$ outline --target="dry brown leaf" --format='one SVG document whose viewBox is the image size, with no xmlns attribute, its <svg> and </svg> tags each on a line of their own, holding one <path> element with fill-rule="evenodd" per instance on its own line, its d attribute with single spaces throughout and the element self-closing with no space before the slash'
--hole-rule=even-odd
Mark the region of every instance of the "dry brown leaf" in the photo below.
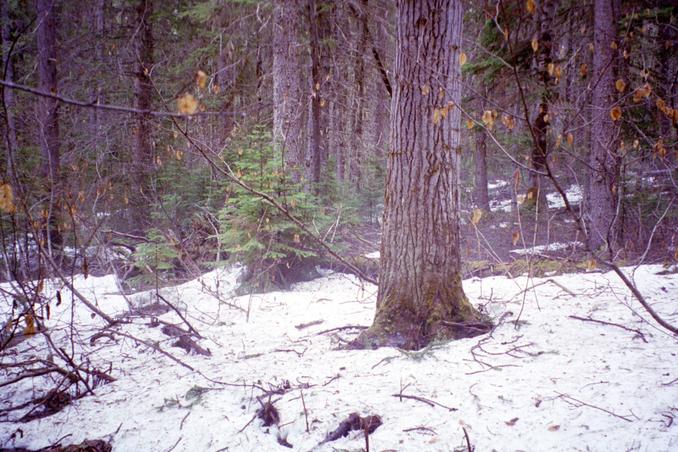
<svg viewBox="0 0 678 452">
<path fill-rule="evenodd" d="M 16 209 L 14 201 L 12 186 L 7 183 L 0 185 L 0 210 L 10 214 L 14 213 Z"/>
<path fill-rule="evenodd" d="M 537 38 L 536 37 L 531 40 L 531 47 L 533 51 L 534 52 L 536 53 L 538 51 L 539 45 Z"/>
<path fill-rule="evenodd" d="M 468 130 L 473 129 L 474 125 L 474 121 L 471 119 L 467 119 L 466 122 L 466 126 Z"/>
<path fill-rule="evenodd" d="M 459 56 L 459 62 L 460 66 L 464 66 L 466 64 L 467 60 L 467 55 L 465 52 L 461 52 Z"/>
<path fill-rule="evenodd" d="M 566 138 L 568 145 L 572 146 L 574 141 L 574 137 L 572 133 L 568 133 Z"/>
<path fill-rule="evenodd" d="M 196 83 L 199 89 L 205 89 L 207 82 L 207 75 L 204 71 L 200 70 L 198 70 L 196 74 Z"/>
<path fill-rule="evenodd" d="M 554 432 L 559 430 L 560 429 L 560 425 L 552 425 L 548 427 L 548 431 Z"/>
<path fill-rule="evenodd" d="M 197 111 L 198 107 L 198 102 L 192 94 L 187 93 L 177 99 L 177 109 L 180 114 L 185 114 L 192 115 Z"/>
<path fill-rule="evenodd" d="M 472 214 L 471 221 L 473 225 L 478 225 L 483 215 L 483 210 L 479 208 L 474 208 L 472 212 Z"/>
<path fill-rule="evenodd" d="M 580 65 L 579 72 L 581 77 L 584 78 L 587 76 L 588 72 L 588 68 L 587 64 L 583 63 Z"/>
<path fill-rule="evenodd" d="M 25 323 L 26 325 L 23 332 L 26 336 L 34 335 L 37 331 L 36 332 L 35 320 L 31 311 L 25 314 Z"/>
<path fill-rule="evenodd" d="M 508 426 L 514 426 L 519 419 L 518 417 L 517 417 L 505 422 L 505 424 Z"/>
<path fill-rule="evenodd" d="M 625 81 L 622 79 L 617 79 L 615 83 L 615 87 L 617 91 L 621 93 L 625 91 L 626 85 Z"/>
<path fill-rule="evenodd" d="M 514 231 L 512 234 L 512 242 L 513 246 L 516 246 L 519 241 L 521 236 L 519 231 Z"/>
<path fill-rule="evenodd" d="M 515 121 L 512 116 L 506 115 L 502 115 L 502 119 L 501 120 L 503 124 L 507 129 L 512 130 L 515 126 Z"/>
<path fill-rule="evenodd" d="M 485 125 L 491 129 L 493 127 L 495 119 L 496 119 L 497 113 L 491 110 L 485 110 L 482 116 L 482 120 Z"/>
<path fill-rule="evenodd" d="M 527 12 L 531 14 L 535 14 L 536 12 L 536 5 L 534 0 L 527 0 L 525 5 Z"/>
<path fill-rule="evenodd" d="M 610 111 L 610 116 L 613 121 L 617 121 L 621 119 L 622 115 L 622 111 L 620 107 L 618 106 L 614 106 Z"/>
</svg>

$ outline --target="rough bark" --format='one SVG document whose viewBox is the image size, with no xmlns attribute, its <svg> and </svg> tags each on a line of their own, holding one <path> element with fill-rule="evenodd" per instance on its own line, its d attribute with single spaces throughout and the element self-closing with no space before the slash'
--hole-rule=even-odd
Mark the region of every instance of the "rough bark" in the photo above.
<svg viewBox="0 0 678 452">
<path fill-rule="evenodd" d="M 132 228 L 139 232 L 143 231 L 148 222 L 148 205 L 150 201 L 149 194 L 150 187 L 149 178 L 153 163 L 153 149 L 151 135 L 150 115 L 142 114 L 136 116 L 135 120 L 133 162 L 133 185 L 130 200 L 132 208 Z M 137 21 L 137 30 L 134 43 L 134 48 L 136 63 L 134 86 L 135 108 L 142 110 L 150 110 L 152 106 L 152 96 L 153 88 L 151 76 L 154 60 L 154 44 L 151 17 L 153 13 L 153 0 L 138 0 L 136 7 Z"/>
<path fill-rule="evenodd" d="M 610 253 L 617 240 L 617 200 L 616 194 L 618 181 L 619 161 L 617 154 L 618 131 L 609 113 L 614 103 L 615 91 L 614 83 L 615 53 L 612 45 L 616 37 L 616 26 L 614 0 L 594 0 L 594 36 L 593 83 L 591 118 L 591 147 L 589 161 L 591 172 L 588 197 L 587 214 L 589 230 L 589 246 L 594 250 L 606 244 Z"/>
<path fill-rule="evenodd" d="M 316 0 L 308 0 L 310 49 L 311 57 L 311 88 L 310 119 L 309 123 L 310 129 L 310 135 L 308 145 L 308 155 L 309 165 L 307 169 L 307 178 L 317 189 L 317 185 L 320 181 L 321 169 L 321 95 L 324 95 L 321 90 L 321 67 L 320 57 L 321 51 L 320 46 L 318 16 L 318 6 Z"/>
<path fill-rule="evenodd" d="M 488 331 L 489 323 L 466 299 L 462 286 L 460 272 L 458 206 L 455 156 L 460 150 L 460 110 L 454 107 L 461 102 L 459 58 L 463 10 L 461 0 L 440 0 L 433 2 L 399 1 L 396 61 L 391 114 L 391 148 L 388 154 L 388 160 L 377 311 L 372 326 L 357 338 L 353 347 L 395 346 L 408 349 L 418 349 L 435 340 L 469 337 Z"/>
<path fill-rule="evenodd" d="M 330 98 L 328 139 L 329 143 L 329 154 L 335 161 L 335 174 L 339 187 L 344 187 L 346 178 L 347 152 L 347 145 L 348 97 L 347 88 L 349 77 L 347 69 L 349 65 L 347 55 L 345 51 L 346 44 L 344 39 L 348 24 L 346 9 L 344 4 L 335 4 L 332 16 L 332 23 L 331 38 L 335 50 L 333 59 L 332 70 L 328 90 Z"/>
<path fill-rule="evenodd" d="M 3 103 L 5 118 L 6 171 L 7 180 L 14 182 L 17 175 L 15 163 L 18 144 L 16 130 L 16 124 L 14 112 L 15 102 L 14 92 L 10 89 L 2 88 Z M 0 23 L 1 25 L 0 36 L 2 44 L 2 57 L 4 64 L 4 70 L 3 79 L 12 82 L 14 81 L 14 70 L 13 59 L 9 52 L 12 44 L 9 16 L 9 6 L 8 2 L 2 1 L 0 4 Z"/>
<path fill-rule="evenodd" d="M 305 132 L 307 121 L 307 108 L 304 95 L 302 70 L 305 65 L 304 50 L 300 43 L 300 38 L 302 23 L 302 12 L 300 3 L 283 0 L 276 0 L 274 4 L 274 27 L 273 36 L 274 40 L 273 61 L 273 136 L 274 144 L 282 154 L 286 175 L 296 182 L 300 181 L 305 173 L 306 161 L 306 149 Z"/>
<path fill-rule="evenodd" d="M 354 58 L 354 72 L 355 106 L 353 112 L 353 121 L 351 147 L 351 153 L 349 157 L 349 172 L 351 185 L 356 191 L 360 192 L 363 187 L 363 166 L 365 158 L 365 144 L 364 127 L 366 99 L 366 84 L 367 80 L 366 71 L 366 64 L 369 32 L 368 25 L 367 4 L 367 0 L 361 0 L 360 6 L 360 10 L 352 9 L 352 13 L 358 22 L 358 27 L 356 51 Z"/>
<path fill-rule="evenodd" d="M 56 99 L 42 97 L 37 100 L 37 116 L 38 122 L 36 126 L 41 152 L 41 176 L 49 193 L 49 203 L 45 207 L 47 214 L 47 223 L 45 231 L 45 238 L 49 247 L 60 247 L 62 243 L 62 238 L 59 227 L 60 168 L 60 150 L 58 112 L 59 103 Z M 36 6 L 39 23 L 36 33 L 37 37 L 39 89 L 46 92 L 57 93 L 57 41 L 56 30 L 57 24 L 55 0 L 37 0 Z"/>
<path fill-rule="evenodd" d="M 544 173 L 546 168 L 548 153 L 548 146 L 547 135 L 550 125 L 550 114 L 549 110 L 553 95 L 552 84 L 552 78 L 547 68 L 552 62 L 553 31 L 552 27 L 555 5 L 552 0 L 546 0 L 539 3 L 539 32 L 537 41 L 538 45 L 535 55 L 535 62 L 541 90 L 541 96 L 536 117 L 533 122 L 532 127 L 535 138 L 534 146 L 532 152 L 532 165 L 535 170 Z M 525 200 L 531 204 L 538 203 L 539 211 L 542 212 L 547 208 L 544 177 L 532 172 L 531 177 L 531 187 L 528 193 L 536 193 L 535 200 Z"/>
<path fill-rule="evenodd" d="M 91 28 L 95 39 L 93 43 L 94 51 L 94 57 L 93 66 L 99 70 L 96 72 L 101 72 L 101 66 L 104 61 L 104 38 L 105 14 L 106 0 L 96 0 L 93 5 Z M 94 148 L 98 151 L 100 144 L 101 124 L 100 111 L 94 107 L 89 113 L 90 133 L 91 139 L 94 144 Z M 92 80 L 90 91 L 90 99 L 94 102 L 101 102 L 105 100 L 101 98 L 102 92 L 102 86 L 99 76 Z"/>
</svg>

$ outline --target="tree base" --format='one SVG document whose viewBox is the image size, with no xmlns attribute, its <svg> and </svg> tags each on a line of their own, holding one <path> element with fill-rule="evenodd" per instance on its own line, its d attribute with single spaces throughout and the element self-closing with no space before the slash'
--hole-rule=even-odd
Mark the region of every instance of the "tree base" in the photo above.
<svg viewBox="0 0 678 452">
<path fill-rule="evenodd" d="M 377 322 L 368 329 L 363 332 L 346 347 L 349 349 L 376 349 L 382 347 L 391 347 L 409 350 L 419 350 L 434 342 L 439 342 L 470 338 L 488 333 L 492 330 L 493 324 L 489 317 L 481 314 L 473 309 L 473 318 L 466 320 L 440 320 L 426 329 L 420 328 L 413 324 L 408 324 L 401 323 L 399 329 L 381 322 Z"/>
</svg>

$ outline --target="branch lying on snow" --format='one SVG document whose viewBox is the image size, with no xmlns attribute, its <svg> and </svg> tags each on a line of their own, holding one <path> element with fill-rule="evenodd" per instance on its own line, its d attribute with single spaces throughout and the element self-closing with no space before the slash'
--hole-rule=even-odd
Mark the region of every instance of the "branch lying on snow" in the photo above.
<svg viewBox="0 0 678 452">
<path fill-rule="evenodd" d="M 572 405 L 578 407 L 585 406 L 601 411 L 628 422 L 633 422 L 633 420 L 626 416 L 623 416 L 601 407 L 587 403 L 565 394 L 557 393 L 559 398 Z"/>
<path fill-rule="evenodd" d="M 156 290 L 156 296 L 170 307 L 181 319 L 185 323 L 189 329 L 198 339 L 202 339 L 202 336 L 198 332 L 181 313 L 178 308 L 177 308 L 158 292 Z"/>
<path fill-rule="evenodd" d="M 321 331 L 315 334 L 316 336 L 319 335 L 325 334 L 331 332 L 344 330 L 349 329 L 359 329 L 361 330 L 369 328 L 367 326 L 355 325 L 349 325 L 345 326 L 337 327 Z"/>
<path fill-rule="evenodd" d="M 625 330 L 631 332 L 635 333 L 634 340 L 637 336 L 646 343 L 648 342 L 643 334 L 640 330 L 627 327 L 616 323 L 599 320 L 588 317 L 585 318 L 574 315 L 571 315 L 568 317 L 579 320 L 596 323 L 604 325 L 614 326 Z"/>
</svg>

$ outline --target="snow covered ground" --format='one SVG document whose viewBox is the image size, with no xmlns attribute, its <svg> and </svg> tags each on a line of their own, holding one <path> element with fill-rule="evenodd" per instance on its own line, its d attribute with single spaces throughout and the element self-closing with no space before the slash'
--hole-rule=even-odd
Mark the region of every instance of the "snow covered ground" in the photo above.
<svg viewBox="0 0 678 452">
<path fill-rule="evenodd" d="M 526 248 L 521 248 L 510 250 L 510 253 L 521 255 L 542 254 L 540 253 L 559 251 L 578 248 L 582 248 L 584 245 L 583 243 L 576 241 L 574 242 L 565 242 L 567 243 L 556 242 L 545 245 L 537 245 L 532 247 Z"/>
<path fill-rule="evenodd" d="M 158 345 L 195 369 L 191 371 L 136 341 L 120 336 L 100 339 L 91 347 L 88 340 L 101 324 L 63 290 L 61 306 L 52 305 L 50 331 L 54 340 L 69 350 L 70 313 L 75 313 L 77 358 L 85 356 L 105 370 L 110 361 L 115 382 L 96 388 L 96 395 L 82 398 L 50 417 L 25 423 L 0 422 L 0 447 L 45 447 L 63 438 L 62 445 L 100 438 L 110 440 L 115 451 L 255 451 L 286 450 L 276 441 L 279 434 L 300 451 L 361 450 L 365 445 L 362 433 L 353 432 L 345 438 L 318 446 L 322 439 L 352 412 L 381 415 L 383 423 L 370 437 L 370 450 L 425 451 L 466 450 L 463 427 L 476 451 L 584 451 L 678 451 L 678 339 L 655 326 L 613 274 L 587 273 L 540 279 L 493 277 L 463 281 L 468 297 L 500 322 L 493 334 L 434 346 L 417 353 L 388 348 L 372 351 L 346 351 L 338 347 L 358 332 L 350 329 L 325 330 L 352 325 L 369 325 L 375 309 L 376 287 L 343 274 L 331 274 L 297 286 L 291 291 L 231 298 L 238 270 L 213 272 L 178 287 L 162 289 L 163 296 L 187 312 L 187 318 L 205 338 L 200 342 L 213 356 L 190 355 L 169 345 L 173 342 L 143 317 L 117 329 Z M 678 274 L 665 274 L 661 266 L 643 266 L 634 271 L 634 280 L 651 304 L 673 324 L 678 323 Z M 75 286 L 107 313 L 120 314 L 128 303 L 119 293 L 113 277 L 76 279 Z M 282 389 L 271 398 L 280 412 L 280 427 L 263 428 L 255 414 L 261 389 Z M 38 396 L 39 380 L 26 380 L 19 385 L 0 387 L 0 409 Z M 46 343 L 39 334 L 3 353 L 3 364 L 41 355 Z M 180 318 L 173 311 L 158 317 L 164 321 L 180 323 Z M 149 301 L 151 292 L 133 295 L 132 303 Z M 629 329 L 577 319 L 569 316 L 613 322 Z M 0 370 L 0 383 L 12 378 L 12 373 Z M 24 437 L 8 438 L 20 427 Z M 17 419 L 23 412 L 11 412 L 8 419 Z M 393 396 L 401 393 L 421 400 Z"/>
<path fill-rule="evenodd" d="M 581 187 L 577 185 L 573 185 L 568 188 L 565 191 L 568 200 L 572 206 L 578 205 L 582 200 L 583 195 L 582 194 Z M 554 209 L 560 209 L 566 207 L 563 200 L 559 193 L 554 192 L 552 193 L 547 193 L 546 197 L 549 208 Z M 511 202 L 510 198 L 505 200 L 499 201 L 494 200 L 490 203 L 493 211 L 502 212 L 511 212 Z M 524 195 L 518 195 L 518 203 L 522 204 L 524 200 Z"/>
</svg>

